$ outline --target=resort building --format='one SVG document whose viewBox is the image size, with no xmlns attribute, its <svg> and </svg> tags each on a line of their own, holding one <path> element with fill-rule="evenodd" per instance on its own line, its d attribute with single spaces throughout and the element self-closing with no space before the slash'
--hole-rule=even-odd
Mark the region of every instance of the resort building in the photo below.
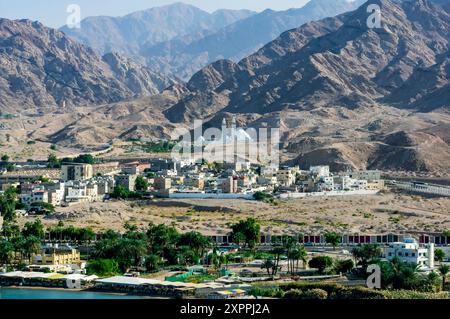
<svg viewBox="0 0 450 319">
<path fill-rule="evenodd" d="M 56 246 L 48 246 L 43 249 L 41 254 L 34 256 L 33 260 L 36 265 L 54 265 L 52 266 L 64 265 L 81 264 L 80 253 L 79 251 L 69 246 L 60 246 L 54 245 Z"/>
<path fill-rule="evenodd" d="M 430 243 L 425 246 L 421 247 L 415 239 L 408 238 L 401 242 L 395 242 L 390 244 L 384 251 L 383 257 L 388 260 L 392 260 L 395 256 L 399 258 L 404 262 L 417 264 L 421 269 L 434 269 L 434 244 Z"/>
</svg>

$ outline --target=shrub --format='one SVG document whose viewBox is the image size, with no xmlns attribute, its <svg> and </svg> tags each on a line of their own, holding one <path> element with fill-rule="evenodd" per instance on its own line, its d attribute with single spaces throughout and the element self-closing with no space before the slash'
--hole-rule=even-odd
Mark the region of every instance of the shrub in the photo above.
<svg viewBox="0 0 450 319">
<path fill-rule="evenodd" d="M 328 293 L 324 290 L 316 288 L 314 289 L 308 290 L 303 293 L 303 295 L 302 299 L 313 300 L 323 300 L 328 298 Z"/>
</svg>

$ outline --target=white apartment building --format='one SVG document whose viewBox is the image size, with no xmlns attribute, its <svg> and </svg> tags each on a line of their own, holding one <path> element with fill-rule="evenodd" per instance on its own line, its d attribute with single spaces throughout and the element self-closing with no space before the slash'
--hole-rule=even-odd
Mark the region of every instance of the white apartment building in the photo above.
<svg viewBox="0 0 450 319">
<path fill-rule="evenodd" d="M 425 247 L 421 247 L 417 241 L 413 239 L 405 239 L 404 242 L 391 243 L 388 247 L 384 249 L 383 257 L 388 260 L 392 260 L 395 256 L 396 257 L 400 258 L 403 262 L 414 263 L 418 265 L 422 270 L 428 270 L 434 268 L 434 244 L 429 244 Z"/>
<path fill-rule="evenodd" d="M 368 184 L 367 180 L 360 180 L 354 179 L 349 176 L 336 176 L 333 178 L 334 186 L 334 190 L 341 191 L 359 190 L 363 190 L 367 189 Z"/>
<path fill-rule="evenodd" d="M 364 171 L 355 171 L 350 173 L 349 176 L 355 179 L 361 180 L 372 181 L 377 181 L 381 180 L 381 171 L 377 170 L 366 170 Z"/>
<path fill-rule="evenodd" d="M 320 178 L 321 177 L 329 177 L 330 175 L 330 170 L 329 166 L 312 166 L 309 171 L 310 173 L 310 175 L 314 175 Z"/>
</svg>

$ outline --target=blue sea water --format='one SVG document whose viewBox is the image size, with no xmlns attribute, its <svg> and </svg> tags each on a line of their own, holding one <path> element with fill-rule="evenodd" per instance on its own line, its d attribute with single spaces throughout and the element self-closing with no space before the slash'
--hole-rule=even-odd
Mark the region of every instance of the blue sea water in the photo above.
<svg viewBox="0 0 450 319">
<path fill-rule="evenodd" d="M 124 295 L 110 294 L 105 293 L 89 292 L 64 291 L 64 290 L 37 289 L 15 288 L 0 288 L 0 299 L 145 299 L 145 297 Z"/>
</svg>

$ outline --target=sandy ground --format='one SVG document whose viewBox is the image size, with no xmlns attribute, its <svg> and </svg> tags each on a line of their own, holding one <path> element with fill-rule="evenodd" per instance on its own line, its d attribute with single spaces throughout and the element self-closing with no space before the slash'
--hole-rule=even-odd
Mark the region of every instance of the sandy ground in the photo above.
<svg viewBox="0 0 450 319">
<path fill-rule="evenodd" d="M 450 229 L 450 198 L 427 198 L 389 193 L 371 196 L 330 197 L 299 199 L 281 202 L 276 206 L 260 202 L 244 200 L 183 200 L 161 199 L 143 202 L 112 201 L 78 205 L 64 208 L 58 208 L 56 213 L 43 219 L 45 225 L 53 225 L 62 219 L 66 225 L 89 226 L 98 231 L 108 229 L 122 230 L 125 222 L 144 228 L 150 223 L 172 225 L 182 232 L 194 230 L 209 235 L 226 234 L 231 224 L 248 217 L 254 217 L 261 223 L 263 232 L 273 234 L 317 234 L 329 231 L 337 231 L 341 233 L 353 233 L 376 234 L 391 232 L 410 232 L 420 231 L 439 232 Z M 22 224 L 36 217 L 29 216 L 18 219 Z"/>
</svg>

